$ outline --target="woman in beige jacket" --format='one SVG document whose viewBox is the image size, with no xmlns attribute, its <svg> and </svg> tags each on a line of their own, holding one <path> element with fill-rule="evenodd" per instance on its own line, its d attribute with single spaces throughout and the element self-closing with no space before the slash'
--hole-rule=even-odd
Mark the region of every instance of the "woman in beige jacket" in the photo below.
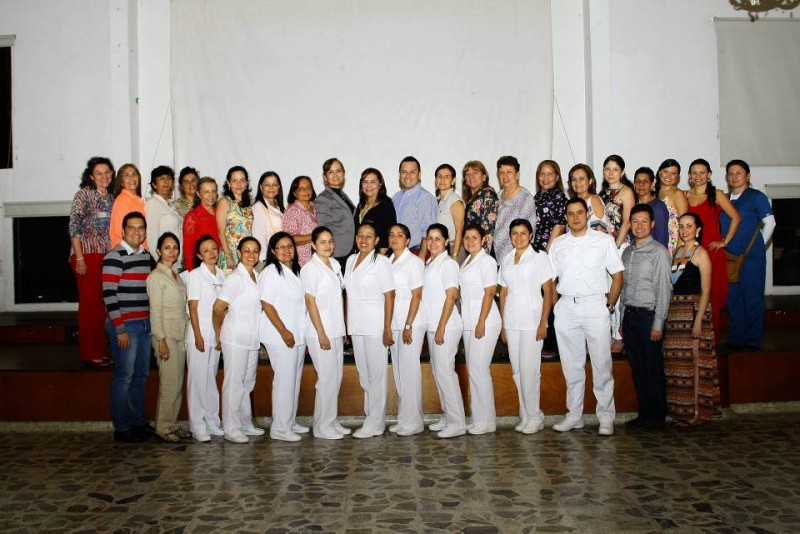
<svg viewBox="0 0 800 534">
<path fill-rule="evenodd" d="M 152 341 L 159 367 L 159 393 L 156 411 L 156 435 L 166 442 L 176 442 L 191 436 L 179 427 L 178 417 L 182 399 L 182 390 L 186 358 L 185 337 L 188 318 L 186 310 L 187 296 L 184 281 L 173 271 L 173 266 L 178 259 L 180 252 L 180 244 L 176 235 L 168 231 L 158 238 L 157 251 L 160 258 L 156 268 L 147 278 L 147 291 L 150 302 L 150 317 Z"/>
</svg>

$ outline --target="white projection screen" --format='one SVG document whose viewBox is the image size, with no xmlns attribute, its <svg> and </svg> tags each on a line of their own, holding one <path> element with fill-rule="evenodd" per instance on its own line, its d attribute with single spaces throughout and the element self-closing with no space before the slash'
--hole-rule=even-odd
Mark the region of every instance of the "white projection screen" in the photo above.
<svg viewBox="0 0 800 534">
<path fill-rule="evenodd" d="M 793 19 L 770 20 L 762 19 L 755 21 L 717 19 L 716 24 L 718 47 L 720 110 L 720 134 L 721 156 L 723 163 L 735 158 L 743 159 L 752 165 L 800 165 L 800 106 L 797 99 L 800 94 L 800 21 Z"/>
<path fill-rule="evenodd" d="M 497 157 L 507 154 L 516 155 L 522 164 L 522 184 L 532 189 L 535 164 L 551 155 L 553 83 L 550 0 L 327 0 L 172 0 L 171 101 L 176 165 L 190 164 L 221 182 L 229 166 L 244 164 L 254 182 L 263 171 L 274 170 L 283 178 L 284 192 L 295 175 L 311 175 L 319 192 L 322 186 L 322 162 L 329 157 L 340 157 L 348 172 L 347 193 L 357 195 L 359 174 L 367 167 L 377 167 L 385 177 L 390 194 L 397 190 L 397 168 L 402 157 L 413 154 L 421 161 L 424 185 L 432 190 L 435 166 L 447 161 L 459 171 L 466 161 L 479 158 L 493 174 Z"/>
</svg>

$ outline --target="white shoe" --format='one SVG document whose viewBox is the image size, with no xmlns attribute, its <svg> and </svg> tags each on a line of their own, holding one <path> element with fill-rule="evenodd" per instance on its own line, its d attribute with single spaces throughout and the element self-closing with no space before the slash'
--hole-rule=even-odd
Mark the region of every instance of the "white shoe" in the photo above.
<svg viewBox="0 0 800 534">
<path fill-rule="evenodd" d="M 534 434 L 544 429 L 544 421 L 539 423 L 530 423 L 522 428 L 520 432 L 524 434 Z"/>
<path fill-rule="evenodd" d="M 599 435 L 604 436 L 612 436 L 614 433 L 614 427 L 613 422 L 600 422 L 598 432 Z"/>
<path fill-rule="evenodd" d="M 420 433 L 424 431 L 424 425 L 416 428 L 410 429 L 404 428 L 402 427 L 397 429 L 396 435 L 401 437 L 405 437 L 413 435 Z"/>
<path fill-rule="evenodd" d="M 209 435 L 219 437 L 224 436 L 224 431 L 222 428 L 218 427 L 207 427 L 207 431 Z"/>
<path fill-rule="evenodd" d="M 354 431 L 353 436 L 355 438 L 362 439 L 380 436 L 383 434 L 383 431 L 374 431 L 364 428 L 366 427 L 362 427 Z"/>
<path fill-rule="evenodd" d="M 463 428 L 446 428 L 438 433 L 437 437 L 441 439 L 446 439 L 466 435 L 466 429 L 462 427 Z"/>
<path fill-rule="evenodd" d="M 582 419 L 572 419 L 567 417 L 560 423 L 555 424 L 552 428 L 556 431 L 561 432 L 565 432 L 569 431 L 573 429 L 579 429 L 583 428 L 584 424 Z"/>
<path fill-rule="evenodd" d="M 439 421 L 428 426 L 428 430 L 435 432 L 443 431 L 447 427 L 446 418 L 442 417 Z"/>
<path fill-rule="evenodd" d="M 211 438 L 209 434 L 194 433 L 192 435 L 197 442 L 208 442 L 212 439 Z"/>
<path fill-rule="evenodd" d="M 339 440 L 343 439 L 344 435 L 337 432 L 333 433 L 329 433 L 321 432 L 314 431 L 313 434 L 315 438 L 331 440 Z"/>
<path fill-rule="evenodd" d="M 307 427 L 298 423 L 294 423 L 292 426 L 292 432 L 298 434 L 305 434 L 310 432 L 310 431 L 309 427 Z"/>
<path fill-rule="evenodd" d="M 241 444 L 249 442 L 249 438 L 245 435 L 241 434 L 237 435 L 224 434 L 224 439 L 229 442 Z"/>
<path fill-rule="evenodd" d="M 400 427 L 400 425 L 399 424 L 396 424 L 389 426 L 388 430 L 392 433 L 396 433 Z"/>
<path fill-rule="evenodd" d="M 284 441 L 291 442 L 296 442 L 301 440 L 301 436 L 293 431 L 284 431 L 286 432 L 278 431 L 270 431 L 270 438 L 274 440 Z"/>
<path fill-rule="evenodd" d="M 243 429 L 243 433 L 247 436 L 262 436 L 266 434 L 266 432 L 264 429 L 253 426 L 248 428 Z"/>
<path fill-rule="evenodd" d="M 476 427 L 472 426 L 467 428 L 467 432 L 471 435 L 479 435 L 496 432 L 496 427 Z"/>
<path fill-rule="evenodd" d="M 337 420 L 334 425 L 334 428 L 336 432 L 344 435 L 350 435 L 352 432 L 352 430 L 342 425 Z"/>
<path fill-rule="evenodd" d="M 520 421 L 515 427 L 514 430 L 517 432 L 522 432 L 522 430 L 525 426 L 525 423 L 521 418 Z"/>
</svg>

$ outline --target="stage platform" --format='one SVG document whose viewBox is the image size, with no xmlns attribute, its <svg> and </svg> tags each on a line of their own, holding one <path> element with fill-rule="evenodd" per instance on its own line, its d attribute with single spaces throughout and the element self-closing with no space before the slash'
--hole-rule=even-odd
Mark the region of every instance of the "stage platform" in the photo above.
<svg viewBox="0 0 800 534">
<path fill-rule="evenodd" d="M 0 421 L 110 421 L 109 407 L 110 369 L 84 369 L 78 357 L 76 314 L 72 312 L 50 312 L 46 313 L 0 313 Z M 764 343 L 760 351 L 720 354 L 720 375 L 723 405 L 800 400 L 800 338 L 797 333 L 800 322 L 800 297 L 768 297 L 767 302 L 767 322 Z M 491 368 L 498 416 L 514 416 L 518 411 L 518 399 L 505 346 L 499 342 Z M 565 412 L 565 385 L 557 353 L 545 353 L 542 364 L 541 397 L 542 408 L 548 416 Z M 363 394 L 358 381 L 357 371 L 351 357 L 346 359 L 339 405 L 340 415 L 363 416 Z M 618 413 L 637 410 L 629 364 L 623 354 L 614 356 L 615 398 Z M 271 393 L 272 371 L 267 361 L 260 361 L 253 401 L 256 417 L 269 417 L 271 410 Z M 299 415 L 309 416 L 313 414 L 315 371 L 307 358 L 302 382 Z M 424 413 L 440 413 L 440 409 L 427 355 L 422 356 Z M 154 414 L 158 382 L 157 369 L 153 366 L 147 386 L 148 414 Z M 456 367 L 469 413 L 469 386 L 463 353 L 459 352 Z M 591 369 L 587 361 L 586 413 L 594 413 L 594 398 L 591 392 Z M 388 414 L 396 414 L 396 399 L 390 365 Z M 181 417 L 186 417 L 185 406 Z M 221 370 L 218 379 L 221 386 Z"/>
</svg>

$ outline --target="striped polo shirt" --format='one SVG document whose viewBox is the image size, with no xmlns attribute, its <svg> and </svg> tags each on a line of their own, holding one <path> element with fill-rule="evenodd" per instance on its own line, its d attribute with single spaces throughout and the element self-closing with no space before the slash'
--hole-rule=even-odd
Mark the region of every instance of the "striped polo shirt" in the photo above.
<svg viewBox="0 0 800 534">
<path fill-rule="evenodd" d="M 102 272 L 103 297 L 109 317 L 118 334 L 125 332 L 125 322 L 149 318 L 149 303 L 146 287 L 146 280 L 152 269 L 152 260 L 150 255 L 144 247 L 140 247 L 136 253 L 124 240 L 107 253 L 103 259 Z"/>
</svg>

